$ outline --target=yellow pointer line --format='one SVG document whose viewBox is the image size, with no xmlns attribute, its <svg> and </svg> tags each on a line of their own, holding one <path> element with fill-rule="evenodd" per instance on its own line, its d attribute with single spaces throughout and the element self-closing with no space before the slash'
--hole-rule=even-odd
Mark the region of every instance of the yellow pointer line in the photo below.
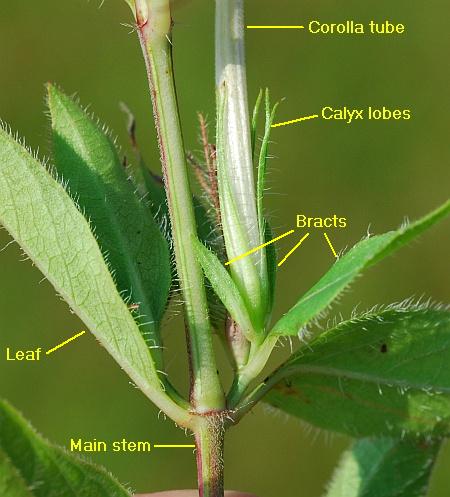
<svg viewBox="0 0 450 497">
<path fill-rule="evenodd" d="M 312 115 L 296 119 L 288 121 L 275 124 L 274 123 L 271 127 L 273 128 L 283 126 L 300 122 L 312 119 L 317 118 L 320 116 L 316 114 L 315 114 L 313 115 Z"/>
<path fill-rule="evenodd" d="M 286 255 L 278 264 L 279 268 L 288 258 L 303 242 L 310 234 L 311 233 L 307 233 L 307 234 L 303 236 L 299 242 L 289 251 Z"/>
<path fill-rule="evenodd" d="M 338 256 L 327 234 L 327 233 L 324 232 L 324 236 L 327 241 L 330 248 L 335 258 L 338 258 Z"/>
<path fill-rule="evenodd" d="M 197 446 L 193 445 L 168 445 L 160 444 L 156 444 L 155 443 L 154 448 L 194 448 Z"/>
<path fill-rule="evenodd" d="M 304 29 L 305 27 L 306 26 L 298 25 L 246 25 L 247 29 Z"/>
<path fill-rule="evenodd" d="M 257 251 L 266 246 L 275 242 L 280 239 L 289 235 L 293 233 L 296 230 L 291 230 L 269 241 L 238 256 L 225 263 L 225 265 L 228 265 L 249 255 Z"/>
<path fill-rule="evenodd" d="M 46 355 L 48 355 L 54 352 L 60 348 L 64 346 L 70 342 L 85 334 L 86 332 L 87 331 L 83 331 L 79 333 L 68 339 L 55 347 L 51 349 L 46 352 Z"/>
</svg>

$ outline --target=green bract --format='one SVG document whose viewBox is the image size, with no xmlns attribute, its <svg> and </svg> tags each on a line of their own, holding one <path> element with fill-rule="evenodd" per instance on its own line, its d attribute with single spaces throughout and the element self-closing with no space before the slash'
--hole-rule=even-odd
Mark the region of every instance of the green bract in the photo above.
<svg viewBox="0 0 450 497">
<path fill-rule="evenodd" d="M 204 271 L 214 290 L 228 311 L 230 315 L 239 326 L 249 341 L 256 340 L 255 332 L 246 308 L 245 303 L 239 291 L 230 275 L 214 253 L 209 250 L 201 243 L 194 238 L 193 243 L 195 246 L 197 257 Z"/>
<path fill-rule="evenodd" d="M 354 279 L 366 268 L 376 263 L 413 239 L 448 215 L 450 211 L 450 200 L 445 204 L 421 219 L 397 230 L 365 239 L 357 244 L 346 254 L 338 260 L 335 264 L 298 302 L 290 311 L 277 322 L 272 331 L 273 334 L 284 335 L 297 335 L 305 325 L 327 308 Z"/>
</svg>

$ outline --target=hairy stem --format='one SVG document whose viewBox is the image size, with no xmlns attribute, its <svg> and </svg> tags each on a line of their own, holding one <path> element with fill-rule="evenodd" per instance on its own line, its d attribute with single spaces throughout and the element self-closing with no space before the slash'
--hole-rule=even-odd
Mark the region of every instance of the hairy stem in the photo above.
<svg viewBox="0 0 450 497">
<path fill-rule="evenodd" d="M 235 409 L 246 392 L 251 383 L 258 377 L 265 367 L 278 340 L 279 337 L 269 336 L 256 350 L 250 358 L 247 364 L 239 370 L 236 376 L 227 398 L 227 404 L 229 409 Z"/>
<path fill-rule="evenodd" d="M 225 430 L 223 417 L 219 414 L 205 415 L 195 436 L 197 452 L 198 484 L 200 497 L 224 497 L 224 463 L 223 459 L 224 451 L 224 440 Z"/>
<path fill-rule="evenodd" d="M 172 46 L 170 41 L 171 25 L 170 6 L 168 0 L 143 0 L 137 3 L 136 17 L 140 40 L 146 64 L 160 149 L 172 230 L 177 270 L 184 300 L 191 365 L 191 401 L 197 413 L 223 409 L 224 397 L 218 376 L 212 342 L 212 333 L 209 318 L 203 274 L 194 254 L 191 239 L 197 232 L 186 162 L 185 151 L 181 130 L 172 64 Z"/>
</svg>

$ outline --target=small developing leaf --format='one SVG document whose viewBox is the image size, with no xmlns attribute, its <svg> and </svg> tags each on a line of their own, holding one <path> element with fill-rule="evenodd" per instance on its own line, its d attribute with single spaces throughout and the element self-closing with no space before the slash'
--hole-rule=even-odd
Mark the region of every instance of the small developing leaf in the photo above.
<svg viewBox="0 0 450 497">
<path fill-rule="evenodd" d="M 6 402 L 0 400 L 0 487 L 1 495 L 5 497 L 130 497 L 131 494 L 103 469 L 67 453 L 62 449 L 50 444 L 34 431 L 21 415 Z"/>
<path fill-rule="evenodd" d="M 57 171 L 68 184 L 68 190 L 78 202 L 82 210 L 94 226 L 97 239 L 113 270 L 118 288 L 124 298 L 137 305 L 141 330 L 148 345 L 154 349 L 161 346 L 159 325 L 166 307 L 171 279 L 168 246 L 146 204 L 139 200 L 120 160 L 115 147 L 109 138 L 89 116 L 70 98 L 53 86 L 48 85 L 48 100 L 52 121 L 54 162 Z M 160 350 L 152 350 L 159 366 L 161 363 Z"/>
<path fill-rule="evenodd" d="M 168 400 L 164 393 L 151 355 L 137 325 L 117 290 L 99 247 L 87 221 L 77 208 L 63 187 L 52 177 L 50 173 L 4 130 L 0 129 L 0 223 L 9 232 L 64 299 L 142 391 L 161 408 L 167 408 Z M 171 413 L 174 418 L 180 416 L 179 424 L 184 423 L 184 411 L 170 404 L 176 412 Z"/>
<path fill-rule="evenodd" d="M 407 439 L 403 440 L 387 438 L 380 438 L 376 439 L 362 439 L 355 442 L 350 450 L 346 451 L 343 456 L 327 492 L 325 497 L 425 497 L 427 492 L 433 467 L 441 446 L 441 440 L 426 439 L 412 440 Z"/>
<path fill-rule="evenodd" d="M 240 328 L 248 340 L 252 341 L 255 340 L 255 335 L 251 321 L 242 298 L 237 287 L 228 272 L 213 252 L 204 246 L 198 239 L 193 240 L 197 257 L 207 278 L 210 282 L 215 292 L 222 302 L 230 315 Z"/>
<path fill-rule="evenodd" d="M 365 269 L 376 263 L 413 239 L 447 216 L 450 212 L 450 200 L 426 216 L 411 224 L 391 232 L 365 239 L 354 246 L 350 251 L 337 261 L 334 265 L 276 324 L 271 333 L 277 335 L 297 335 L 306 324 L 325 310 L 356 277 Z"/>
<path fill-rule="evenodd" d="M 450 319 L 450 311 L 430 308 L 419 308 L 415 310 L 390 309 L 342 323 L 321 335 L 299 351 L 277 372 L 278 378 L 285 378 L 271 391 L 266 399 L 270 404 L 321 428 L 348 434 L 355 437 L 382 435 L 397 437 L 407 433 L 448 435 L 450 431 Z"/>
</svg>

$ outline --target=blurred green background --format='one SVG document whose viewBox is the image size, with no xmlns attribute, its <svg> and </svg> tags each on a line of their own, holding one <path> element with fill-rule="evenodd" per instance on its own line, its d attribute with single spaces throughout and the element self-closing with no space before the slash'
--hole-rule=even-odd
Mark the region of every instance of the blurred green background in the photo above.
<svg viewBox="0 0 450 497">
<path fill-rule="evenodd" d="M 358 107 L 383 106 L 412 109 L 413 120 L 399 122 L 360 122 L 350 126 L 318 120 L 274 130 L 268 208 L 278 234 L 291 228 L 298 212 L 314 216 L 339 215 L 349 218 L 349 229 L 328 232 L 337 250 L 353 244 L 370 229 L 375 234 L 399 225 L 407 215 L 412 219 L 434 208 L 448 197 L 450 153 L 448 134 L 450 117 L 448 20 L 450 5 L 446 0 L 396 2 L 247 0 L 248 24 L 300 24 L 312 19 L 334 22 L 350 19 L 362 22 L 387 19 L 407 25 L 407 34 L 399 37 L 314 36 L 298 31 L 250 31 L 247 36 L 249 85 L 251 102 L 262 85 L 270 88 L 274 99 L 285 98 L 277 117 L 281 121 L 315 113 L 325 105 Z M 7 346 L 21 348 L 50 347 L 84 328 L 30 262 L 24 259 L 16 245 L 11 245 L 0 254 L 0 394 L 17 406 L 47 438 L 66 446 L 70 438 L 150 440 L 161 443 L 190 442 L 170 421 L 164 421 L 94 340 L 87 336 L 40 363 L 5 363 L 4 350 Z M 100 9 L 100 0 L 13 2 L 3 0 L 0 11 L 0 116 L 44 156 L 48 153 L 49 133 L 44 101 L 44 82 L 55 81 L 68 93 L 76 93 L 126 143 L 124 117 L 119 110 L 119 101 L 125 101 L 137 115 L 140 144 L 156 170 L 159 166 L 146 81 L 138 44 L 130 26 L 130 16 L 123 0 L 106 0 Z M 320 497 L 334 465 L 349 440 L 341 436 L 327 434 L 259 407 L 229 434 L 226 457 L 227 486 L 253 492 L 262 497 Z M 423 295 L 449 303 L 449 222 L 439 225 L 419 241 L 365 274 L 330 313 L 348 315 L 355 305 L 361 308 Z M 196 110 L 202 110 L 214 121 L 213 29 L 213 1 L 202 0 L 182 1 L 175 11 L 175 61 L 182 118 L 188 148 L 197 149 Z M 139 492 L 196 486 L 193 453 L 179 450 L 139 455 L 109 453 L 92 457 Z M 276 316 L 286 310 L 334 261 L 321 233 L 317 233 L 280 269 Z M 173 311 L 166 327 L 169 371 L 180 385 L 186 374 L 181 323 Z M 434 477 L 431 497 L 448 496 L 450 450 L 444 450 Z M 292 239 L 279 244 L 281 254 L 289 249 Z M 0 233 L 1 248 L 10 240 L 5 232 Z"/>
</svg>

